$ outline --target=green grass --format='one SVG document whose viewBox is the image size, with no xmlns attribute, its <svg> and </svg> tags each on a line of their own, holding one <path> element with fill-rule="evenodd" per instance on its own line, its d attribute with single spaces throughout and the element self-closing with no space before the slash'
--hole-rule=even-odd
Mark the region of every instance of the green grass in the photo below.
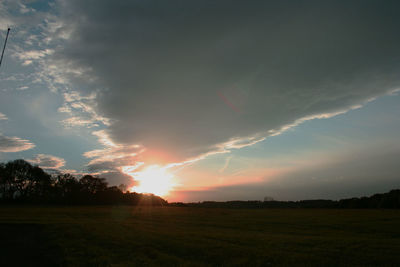
<svg viewBox="0 0 400 267">
<path fill-rule="evenodd" d="M 220 266 L 231 265 L 254 266 L 283 265 L 327 266 L 348 265 L 400 265 L 400 210 L 325 210 L 303 209 L 265 209 L 261 210 L 185 208 L 175 207 L 154 208 L 119 206 L 67 207 L 2 206 L 0 210 L 0 232 L 3 236 L 0 240 L 0 265 L 28 265 L 104 266 L 189 265 L 193 266 L 216 265 Z"/>
</svg>

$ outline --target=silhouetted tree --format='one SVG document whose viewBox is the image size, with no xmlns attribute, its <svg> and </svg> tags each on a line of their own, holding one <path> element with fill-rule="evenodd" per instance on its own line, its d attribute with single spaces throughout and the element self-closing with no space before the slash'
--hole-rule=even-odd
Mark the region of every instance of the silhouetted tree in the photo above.
<svg viewBox="0 0 400 267">
<path fill-rule="evenodd" d="M 81 186 L 77 179 L 73 176 L 72 175 L 67 173 L 68 174 L 59 174 L 55 179 L 54 186 L 55 190 L 55 194 L 54 198 L 58 200 L 57 201 L 71 204 L 75 202 L 79 201 L 81 190 Z"/>
<path fill-rule="evenodd" d="M 6 197 L 11 199 L 14 198 L 20 198 L 20 197 L 24 198 L 26 195 L 26 187 L 29 186 L 29 183 L 32 177 L 32 165 L 24 160 L 20 159 L 6 163 L 5 168 L 5 185 L 7 189 Z"/>
<path fill-rule="evenodd" d="M 52 184 L 51 175 L 48 174 L 39 167 L 37 166 L 33 166 L 30 170 L 30 174 L 28 177 L 29 181 L 28 179 L 27 185 L 25 189 L 26 191 L 25 195 L 28 197 L 34 198 L 38 200 L 43 199 L 49 198 L 51 194 L 52 188 L 53 190 Z"/>
<path fill-rule="evenodd" d="M 95 194 L 98 192 L 104 191 L 107 187 L 108 184 L 104 178 L 95 177 L 91 175 L 84 175 L 79 181 L 79 182 L 81 185 L 83 190 L 91 194 Z"/>
<path fill-rule="evenodd" d="M 2 197 L 3 199 L 6 194 L 6 176 L 5 165 L 4 163 L 0 163 L 0 195 L 1 199 Z"/>
<path fill-rule="evenodd" d="M 24 160 L 16 160 L 5 163 L 0 163 L 0 201 L 5 202 L 12 202 L 27 203 L 25 202 L 46 203 L 75 204 L 117 204 L 140 205 L 165 205 L 168 203 L 158 196 L 124 192 L 121 190 L 126 190 L 126 186 L 113 186 L 109 187 L 105 179 L 90 175 L 83 176 L 79 181 L 71 174 L 59 174 L 53 177 L 38 166 L 33 166 Z"/>
</svg>

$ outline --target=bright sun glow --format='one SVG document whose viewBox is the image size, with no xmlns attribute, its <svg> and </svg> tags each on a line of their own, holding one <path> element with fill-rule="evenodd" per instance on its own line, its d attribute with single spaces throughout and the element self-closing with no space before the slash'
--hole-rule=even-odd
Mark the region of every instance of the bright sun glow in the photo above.
<svg viewBox="0 0 400 267">
<path fill-rule="evenodd" d="M 160 196 L 166 196 L 173 189 L 174 185 L 173 179 L 173 175 L 167 172 L 165 168 L 162 168 L 156 165 L 148 167 L 142 171 L 131 174 L 138 183 L 138 185 L 131 188 L 131 190 L 140 193 L 151 193 Z"/>
</svg>

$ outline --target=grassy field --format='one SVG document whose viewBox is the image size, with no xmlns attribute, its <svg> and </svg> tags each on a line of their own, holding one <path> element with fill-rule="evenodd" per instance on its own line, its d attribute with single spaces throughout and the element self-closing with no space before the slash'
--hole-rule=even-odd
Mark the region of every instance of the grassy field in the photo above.
<svg viewBox="0 0 400 267">
<path fill-rule="evenodd" d="M 184 208 L 176 207 L 154 208 L 121 206 L 65 207 L 1 206 L 0 211 L 0 266 L 45 266 L 104 266 L 189 265 L 193 266 L 218 265 L 266 266 L 271 265 L 395 265 L 400 266 L 400 210 L 343 210 L 267 209 L 259 210 Z"/>
</svg>

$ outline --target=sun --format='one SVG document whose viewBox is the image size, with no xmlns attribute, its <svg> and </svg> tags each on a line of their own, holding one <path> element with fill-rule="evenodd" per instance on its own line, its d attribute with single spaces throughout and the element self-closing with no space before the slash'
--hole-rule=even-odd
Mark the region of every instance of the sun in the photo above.
<svg viewBox="0 0 400 267">
<path fill-rule="evenodd" d="M 173 175 L 167 172 L 166 168 L 163 168 L 156 165 L 153 165 L 148 167 L 142 171 L 131 174 L 138 183 L 139 184 L 131 188 L 131 190 L 140 193 L 151 193 L 160 196 L 166 196 L 173 188 L 175 184 L 173 180 Z"/>
</svg>

